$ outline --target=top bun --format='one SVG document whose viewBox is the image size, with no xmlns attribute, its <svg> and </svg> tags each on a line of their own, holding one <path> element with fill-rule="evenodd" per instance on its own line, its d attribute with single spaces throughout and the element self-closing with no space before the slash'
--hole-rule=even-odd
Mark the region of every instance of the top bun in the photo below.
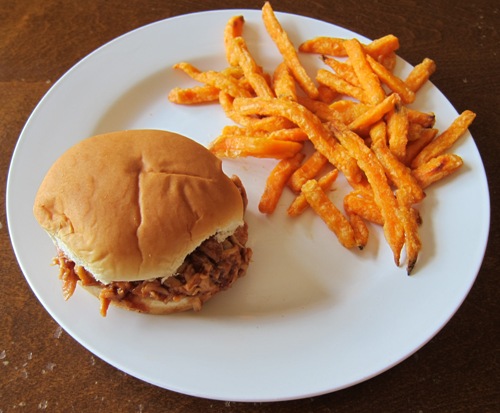
<svg viewBox="0 0 500 413">
<path fill-rule="evenodd" d="M 223 173 L 220 160 L 201 145 L 179 134 L 156 130 L 128 130 L 99 135 L 83 140 L 64 153 L 52 166 L 41 184 L 34 203 L 34 216 L 67 257 L 93 274 L 96 279 L 106 284 L 113 281 L 134 281 L 169 276 L 175 272 L 187 256 L 206 239 L 216 234 L 224 239 L 243 223 L 244 206 L 241 194 L 231 179 Z"/>
</svg>

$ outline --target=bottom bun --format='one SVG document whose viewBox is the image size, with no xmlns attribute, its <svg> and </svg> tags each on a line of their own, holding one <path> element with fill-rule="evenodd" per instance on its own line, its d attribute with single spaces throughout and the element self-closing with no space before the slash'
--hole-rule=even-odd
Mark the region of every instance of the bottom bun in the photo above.
<svg viewBox="0 0 500 413">
<path fill-rule="evenodd" d="M 201 308 L 203 303 L 208 300 L 211 296 L 201 297 L 183 297 L 177 300 L 173 300 L 166 302 L 144 297 L 134 297 L 133 301 L 129 300 L 112 300 L 107 302 L 101 299 L 101 294 L 103 287 L 99 285 L 83 285 L 80 281 L 78 284 L 84 289 L 101 300 L 101 312 L 103 315 L 106 313 L 108 304 L 121 308 L 147 314 L 164 315 L 193 310 L 198 312 Z"/>
</svg>

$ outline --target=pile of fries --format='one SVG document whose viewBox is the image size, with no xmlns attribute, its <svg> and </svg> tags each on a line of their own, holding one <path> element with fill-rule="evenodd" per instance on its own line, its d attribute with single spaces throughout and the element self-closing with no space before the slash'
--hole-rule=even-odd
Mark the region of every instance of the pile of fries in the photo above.
<svg viewBox="0 0 500 413">
<path fill-rule="evenodd" d="M 398 38 L 390 34 L 365 45 L 355 39 L 319 37 L 308 40 L 295 48 L 276 16 L 270 3 L 266 2 L 262 9 L 262 18 L 267 32 L 277 47 L 282 60 L 272 74 L 265 72 L 251 54 L 243 36 L 244 16 L 234 16 L 227 22 L 223 35 L 228 67 L 220 71 L 203 71 L 186 62 L 177 63 L 174 68 L 182 71 L 201 84 L 188 88 L 175 88 L 169 92 L 169 101 L 179 104 L 219 103 L 227 116 L 234 124 L 226 126 L 209 147 L 212 152 L 221 158 L 255 157 L 276 159 L 277 164 L 269 175 L 259 203 L 259 210 L 267 215 L 273 213 L 286 187 L 297 195 L 286 213 L 291 217 L 297 217 L 310 206 L 336 235 L 342 246 L 363 248 L 368 243 L 369 223 L 380 225 L 393 254 L 395 263 L 399 267 L 403 248 L 406 252 L 407 274 L 412 272 L 422 247 L 418 231 L 421 222 L 418 207 L 425 197 L 425 188 L 456 171 L 464 163 L 460 157 L 446 152 L 467 130 L 476 115 L 467 110 L 460 114 L 445 131 L 439 132 L 435 127 L 435 115 L 413 109 L 408 106 L 436 68 L 434 61 L 426 58 L 403 79 L 394 74 Z M 336 206 L 328 193 L 339 174 L 343 174 L 352 190 L 342 199 L 343 205 Z M 299 52 L 318 54 L 325 64 L 312 80 L 299 59 Z"/>
</svg>

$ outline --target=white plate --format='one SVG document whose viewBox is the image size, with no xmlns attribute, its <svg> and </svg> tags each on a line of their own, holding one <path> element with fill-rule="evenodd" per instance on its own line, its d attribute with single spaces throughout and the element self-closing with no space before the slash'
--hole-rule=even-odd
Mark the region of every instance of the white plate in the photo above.
<svg viewBox="0 0 500 413">
<path fill-rule="evenodd" d="M 228 17 L 242 13 L 246 20 L 245 33 L 250 49 L 268 71 L 281 59 L 261 23 L 260 11 L 230 10 L 187 15 L 161 21 L 135 30 L 103 46 L 77 64 L 52 87 L 28 120 L 14 152 L 8 179 L 7 194 L 8 225 L 16 255 L 30 287 L 54 319 L 83 346 L 118 369 L 150 383 L 185 394 L 231 401 L 273 401 L 307 397 L 341 389 L 375 376 L 405 359 L 432 338 L 454 314 L 471 288 L 483 259 L 489 228 L 489 195 L 484 169 L 472 136 L 466 135 L 454 149 L 466 162 L 462 170 L 449 180 L 430 189 L 422 207 L 424 248 L 413 277 L 406 276 L 404 268 L 396 268 L 381 232 L 373 227 L 368 247 L 363 251 L 346 251 L 318 218 L 309 213 L 298 220 L 286 219 L 285 210 L 291 198 L 286 194 L 273 217 L 262 216 L 256 207 L 272 162 L 251 160 L 224 162 L 228 173 L 238 173 L 247 187 L 250 202 L 247 216 L 254 259 L 247 276 L 205 306 L 202 312 L 162 317 L 142 315 L 111 308 L 106 319 L 99 315 L 97 299 L 78 289 L 70 300 L 64 303 L 56 269 L 50 265 L 55 250 L 46 234 L 39 228 L 32 215 L 33 197 L 47 169 L 63 151 L 84 137 L 103 132 L 131 128 L 164 128 L 186 134 L 207 145 L 228 122 L 217 104 L 194 107 L 175 106 L 167 101 L 166 95 L 173 86 L 194 84 L 183 74 L 172 71 L 172 64 L 186 60 L 205 70 L 225 68 L 222 32 Z M 315 36 L 364 37 L 327 23 L 303 17 L 278 13 L 278 17 L 295 44 Z M 414 106 L 437 113 L 437 128 L 444 129 L 458 114 L 436 87 L 427 85 Z M 301 56 L 308 70 L 314 71 L 320 64 L 318 57 Z M 397 69 L 401 74 L 410 71 L 409 64 L 399 60 Z M 344 185 L 340 180 L 337 191 Z"/>
</svg>

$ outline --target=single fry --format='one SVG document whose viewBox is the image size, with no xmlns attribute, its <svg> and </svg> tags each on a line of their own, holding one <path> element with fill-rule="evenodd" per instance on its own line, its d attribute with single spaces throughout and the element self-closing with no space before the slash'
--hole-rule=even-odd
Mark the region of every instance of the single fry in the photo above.
<svg viewBox="0 0 500 413">
<path fill-rule="evenodd" d="M 382 64 L 369 55 L 367 55 L 366 58 L 372 69 L 379 78 L 381 82 L 390 88 L 393 92 L 399 94 L 404 104 L 412 103 L 415 99 L 415 93 L 408 86 L 404 81 L 395 75 L 390 71 Z"/>
<path fill-rule="evenodd" d="M 343 57 L 347 56 L 343 43 L 345 39 L 322 36 L 320 36 L 305 41 L 299 45 L 299 52 L 310 53 L 339 57 Z"/>
<path fill-rule="evenodd" d="M 289 99 L 295 101 L 297 100 L 297 96 L 296 89 L 295 80 L 289 68 L 285 62 L 281 62 L 276 68 L 274 72 L 273 79 L 273 87 L 276 97 L 280 98 Z"/>
<path fill-rule="evenodd" d="M 316 86 L 305 70 L 300 61 L 297 53 L 287 34 L 282 27 L 275 15 L 272 7 L 269 2 L 266 2 L 262 8 L 262 18 L 267 31 L 282 55 L 287 65 L 293 74 L 298 83 L 307 95 L 312 98 L 318 98 L 318 91 Z"/>
<path fill-rule="evenodd" d="M 299 51 L 307 53 L 312 53 L 337 57 L 346 57 L 347 53 L 344 45 L 345 39 L 341 38 L 328 37 L 324 36 L 320 36 L 309 40 L 304 41 L 299 47 Z M 399 39 L 395 36 L 390 34 L 374 40 L 367 45 L 363 45 L 364 50 L 374 58 L 381 62 L 383 57 L 392 55 L 399 47 Z"/>
<path fill-rule="evenodd" d="M 307 209 L 309 205 L 306 199 L 304 194 L 301 192 L 294 200 L 289 207 L 287 211 L 287 214 L 292 217 L 295 217 L 300 215 Z M 337 178 L 339 173 L 338 169 L 332 169 L 332 170 L 320 178 L 319 177 L 318 184 L 325 192 L 329 190 Z"/>
<path fill-rule="evenodd" d="M 338 99 L 338 93 L 332 89 L 324 85 L 320 84 L 318 86 L 318 100 L 322 102 L 327 104 L 331 104 L 337 97 Z"/>
<path fill-rule="evenodd" d="M 414 67 L 408 76 L 405 80 L 405 82 L 409 89 L 416 92 L 425 84 L 430 77 L 436 70 L 436 66 L 435 62 L 431 59 L 425 58 L 422 62 Z"/>
<path fill-rule="evenodd" d="M 391 34 L 389 34 L 374 40 L 365 46 L 364 47 L 367 54 L 371 56 L 378 61 L 383 61 L 383 58 L 386 57 L 392 58 L 395 54 L 393 53 L 400 48 L 399 40 L 397 37 Z"/>
<path fill-rule="evenodd" d="M 344 42 L 344 46 L 349 57 L 350 61 L 362 87 L 366 96 L 367 101 L 372 104 L 377 104 L 384 100 L 386 95 L 381 85 L 378 77 L 374 72 L 367 60 L 364 49 L 359 41 L 355 39 L 349 39 Z"/>
<path fill-rule="evenodd" d="M 222 135 L 210 144 L 209 150 L 220 158 L 234 158 L 247 157 L 266 158 L 283 159 L 292 157 L 302 150 L 303 146 L 301 143 L 290 141 L 268 139 L 267 137 L 252 137 L 237 135 Z"/>
<path fill-rule="evenodd" d="M 272 214 L 276 208 L 276 207 L 284 189 L 291 175 L 300 165 L 304 157 L 303 153 L 296 153 L 293 157 L 281 160 L 273 169 L 267 179 L 264 191 L 261 197 L 258 207 L 261 213 Z"/>
<path fill-rule="evenodd" d="M 351 64 L 344 62 L 342 62 L 334 58 L 328 57 L 323 55 L 322 58 L 323 62 L 335 71 L 337 75 L 343 79 L 354 86 L 361 87 L 359 80 Z"/>
<path fill-rule="evenodd" d="M 401 102 L 396 102 L 393 109 L 386 115 L 388 144 L 390 151 L 399 159 L 404 159 L 406 153 L 406 149 L 408 141 L 409 123 L 406 106 L 402 105 Z"/>
<path fill-rule="evenodd" d="M 285 128 L 272 131 L 268 133 L 268 138 L 271 139 L 290 141 L 299 142 L 304 142 L 308 140 L 307 134 L 301 129 L 297 127 L 291 128 Z"/>
<path fill-rule="evenodd" d="M 365 221 L 362 217 L 356 214 L 352 213 L 348 214 L 348 218 L 351 225 L 353 229 L 356 242 L 359 249 L 363 249 L 367 245 L 369 236 L 369 231 Z"/>
<path fill-rule="evenodd" d="M 172 89 L 168 94 L 168 98 L 170 102 L 183 105 L 191 105 L 203 103 L 213 102 L 219 100 L 219 89 L 213 86 L 209 85 L 203 85 L 201 86 L 196 86 L 189 88 L 181 88 L 177 87 Z"/>
<path fill-rule="evenodd" d="M 412 174 L 422 188 L 426 188 L 432 184 L 448 176 L 457 170 L 463 165 L 463 161 L 461 157 L 455 154 L 444 154 L 434 158 L 412 170 Z"/>
<path fill-rule="evenodd" d="M 396 197 L 398 201 L 399 207 L 398 213 L 404 229 L 405 237 L 405 247 L 407 258 L 407 275 L 411 275 L 415 265 L 422 246 L 421 240 L 419 234 L 419 214 L 412 206 L 412 198 L 405 188 L 399 188 L 396 192 Z"/>
<path fill-rule="evenodd" d="M 205 84 L 210 85 L 222 91 L 224 91 L 232 97 L 250 97 L 250 93 L 240 86 L 237 79 L 229 75 L 220 72 L 210 71 L 203 72 L 187 62 L 181 62 L 174 65 L 173 68 L 181 70 L 193 79 Z"/>
<path fill-rule="evenodd" d="M 423 127 L 428 128 L 432 128 L 435 123 L 435 113 L 428 113 L 415 110 L 416 109 L 407 108 L 407 114 L 409 122 L 421 125 Z"/>
<path fill-rule="evenodd" d="M 260 68 L 255 61 L 248 49 L 245 40 L 241 37 L 237 37 L 232 40 L 233 44 L 232 48 L 234 54 L 236 54 L 239 66 L 242 68 L 245 78 L 247 79 L 257 96 L 268 97 L 274 97 L 274 93 L 264 77 Z"/>
<path fill-rule="evenodd" d="M 359 87 L 353 85 L 330 71 L 323 69 L 319 69 L 316 75 L 316 79 L 319 83 L 324 85 L 330 88 L 340 94 L 346 95 L 356 99 L 361 102 L 365 102 L 366 97 L 364 91 Z"/>
<path fill-rule="evenodd" d="M 400 255 L 404 242 L 404 232 L 400 221 L 397 214 L 397 202 L 387 180 L 384 169 L 371 149 L 366 146 L 363 140 L 355 133 L 338 122 L 330 122 L 329 125 L 332 131 L 337 138 L 346 149 L 352 157 L 356 159 L 360 167 L 364 172 L 372 188 L 375 202 L 380 208 L 384 222 L 383 228 L 384 234 L 393 253 L 395 264 L 399 266 Z"/>
<path fill-rule="evenodd" d="M 327 225 L 329 229 L 333 231 L 336 234 L 339 241 L 345 248 L 352 248 L 357 246 L 354 230 L 348 220 L 332 202 L 321 188 L 316 180 L 310 180 L 303 185 L 302 190 L 307 201 L 312 208 Z"/>
<path fill-rule="evenodd" d="M 350 215 L 354 214 L 360 216 L 365 220 L 381 226 L 383 226 L 384 222 L 380 209 L 375 202 L 373 198 L 373 194 L 370 195 L 363 191 L 353 190 L 344 197 L 344 208 L 347 214 Z"/>
<path fill-rule="evenodd" d="M 315 178 L 321 171 L 328 161 L 320 152 L 316 151 L 291 175 L 288 185 L 294 192 L 300 192 L 302 185 L 310 179 Z"/>
<path fill-rule="evenodd" d="M 413 169 L 425 163 L 431 159 L 441 154 L 451 147 L 467 130 L 477 114 L 469 110 L 466 110 L 460 114 L 444 132 L 439 135 L 424 148 L 422 150 L 414 159 L 411 165 Z"/>
<path fill-rule="evenodd" d="M 281 116 L 288 119 L 302 129 L 308 136 L 317 151 L 321 153 L 335 166 L 345 174 L 347 181 L 354 185 L 362 180 L 362 174 L 356 162 L 348 153 L 333 137 L 325 127 L 319 118 L 303 106 L 296 102 L 280 99 L 248 98 L 239 98 L 234 100 L 234 105 L 241 114 L 248 115 L 256 115 Z"/>
<path fill-rule="evenodd" d="M 368 109 L 357 118 L 351 122 L 348 126 L 351 130 L 357 133 L 361 133 L 367 130 L 371 126 L 376 123 L 380 120 L 389 112 L 394 109 L 395 105 L 399 102 L 399 95 L 395 94 L 391 94 L 384 99 L 379 103 L 373 106 Z"/>
<path fill-rule="evenodd" d="M 234 52 L 234 48 L 233 39 L 242 36 L 244 23 L 244 16 L 238 15 L 230 18 L 227 23 L 224 32 L 224 42 L 226 54 L 226 59 L 231 66 L 238 66 L 238 56 Z"/>
</svg>

